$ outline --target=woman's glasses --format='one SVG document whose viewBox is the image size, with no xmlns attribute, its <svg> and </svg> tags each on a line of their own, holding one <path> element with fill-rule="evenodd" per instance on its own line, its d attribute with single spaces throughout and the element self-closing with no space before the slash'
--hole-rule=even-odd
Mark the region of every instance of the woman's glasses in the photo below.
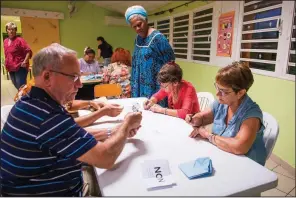
<svg viewBox="0 0 296 198">
<path fill-rule="evenodd" d="M 221 93 L 222 96 L 225 96 L 229 94 L 230 93 L 235 92 L 233 91 L 226 91 L 222 89 L 219 88 L 215 82 L 214 85 L 214 86 L 219 93 Z"/>
</svg>

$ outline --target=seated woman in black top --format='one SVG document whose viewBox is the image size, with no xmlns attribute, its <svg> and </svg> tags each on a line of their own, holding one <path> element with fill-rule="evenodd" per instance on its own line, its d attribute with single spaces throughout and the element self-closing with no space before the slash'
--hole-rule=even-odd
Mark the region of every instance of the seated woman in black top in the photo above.
<svg viewBox="0 0 296 198">
<path fill-rule="evenodd" d="M 103 57 L 104 61 L 104 65 L 105 67 L 109 65 L 111 62 L 111 57 L 113 53 L 113 49 L 111 45 L 106 42 L 104 38 L 100 36 L 101 37 L 97 37 L 98 45 L 98 58 Z"/>
</svg>

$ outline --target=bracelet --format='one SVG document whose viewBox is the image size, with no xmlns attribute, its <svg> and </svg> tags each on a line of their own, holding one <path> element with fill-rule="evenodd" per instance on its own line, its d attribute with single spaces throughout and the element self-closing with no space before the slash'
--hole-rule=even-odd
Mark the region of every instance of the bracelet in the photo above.
<svg viewBox="0 0 296 198">
<path fill-rule="evenodd" d="M 107 129 L 107 133 L 108 139 L 111 135 L 111 133 L 112 133 L 110 128 Z"/>
<path fill-rule="evenodd" d="M 213 137 L 216 135 L 214 134 L 210 134 L 208 138 L 209 142 L 213 144 Z"/>
<path fill-rule="evenodd" d="M 216 145 L 216 139 L 215 141 L 216 135 L 214 135 L 213 138 L 213 144 Z"/>
</svg>

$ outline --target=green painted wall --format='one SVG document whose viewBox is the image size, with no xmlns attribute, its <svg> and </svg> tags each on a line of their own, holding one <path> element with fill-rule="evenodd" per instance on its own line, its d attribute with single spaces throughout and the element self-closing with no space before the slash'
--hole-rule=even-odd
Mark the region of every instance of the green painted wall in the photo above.
<svg viewBox="0 0 296 198">
<path fill-rule="evenodd" d="M 1 7 L 15 8 L 50 11 L 59 12 L 64 12 L 65 19 L 60 21 L 60 34 L 61 44 L 78 52 L 79 56 L 83 56 L 83 51 L 86 46 L 89 46 L 97 50 L 97 44 L 96 37 L 102 36 L 112 45 L 114 49 L 117 47 L 123 47 L 128 49 L 131 51 L 133 50 L 133 46 L 135 35 L 131 28 L 127 27 L 111 26 L 105 26 L 104 16 L 118 16 L 118 14 L 108 11 L 88 2 L 84 1 L 75 1 L 78 11 L 73 14 L 72 18 L 69 18 L 68 9 L 68 1 L 1 1 Z"/>
<path fill-rule="evenodd" d="M 295 81 L 291 81 L 254 74 L 254 79 L 255 81 L 249 92 L 250 97 L 259 104 L 262 110 L 271 114 L 275 117 L 279 124 L 280 128 L 280 132 L 273 153 L 294 167 L 295 167 Z M 187 62 L 183 61 L 178 61 L 183 70 L 185 79 L 193 83 L 198 91 L 207 91 L 215 94 L 215 90 L 213 85 L 215 78 L 215 76 L 220 67 Z M 184 6 L 175 10 L 172 14 L 189 10 L 191 10 L 205 4 L 205 2 L 195 2 L 186 7 Z M 160 9 L 156 10 L 156 12 L 182 4 L 184 2 L 174 2 Z M 159 16 L 156 18 L 160 18 L 169 15 L 168 11 L 167 13 Z M 155 17 L 150 17 L 150 20 L 154 19 Z"/>
</svg>

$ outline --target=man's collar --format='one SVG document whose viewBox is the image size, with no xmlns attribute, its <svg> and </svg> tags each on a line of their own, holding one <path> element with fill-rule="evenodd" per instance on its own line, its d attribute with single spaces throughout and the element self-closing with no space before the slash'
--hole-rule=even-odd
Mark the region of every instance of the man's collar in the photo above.
<svg viewBox="0 0 296 198">
<path fill-rule="evenodd" d="M 33 98 L 37 98 L 51 105 L 54 105 L 61 106 L 58 102 L 53 99 L 44 89 L 34 86 L 33 85 L 29 94 L 29 96 Z"/>
</svg>

